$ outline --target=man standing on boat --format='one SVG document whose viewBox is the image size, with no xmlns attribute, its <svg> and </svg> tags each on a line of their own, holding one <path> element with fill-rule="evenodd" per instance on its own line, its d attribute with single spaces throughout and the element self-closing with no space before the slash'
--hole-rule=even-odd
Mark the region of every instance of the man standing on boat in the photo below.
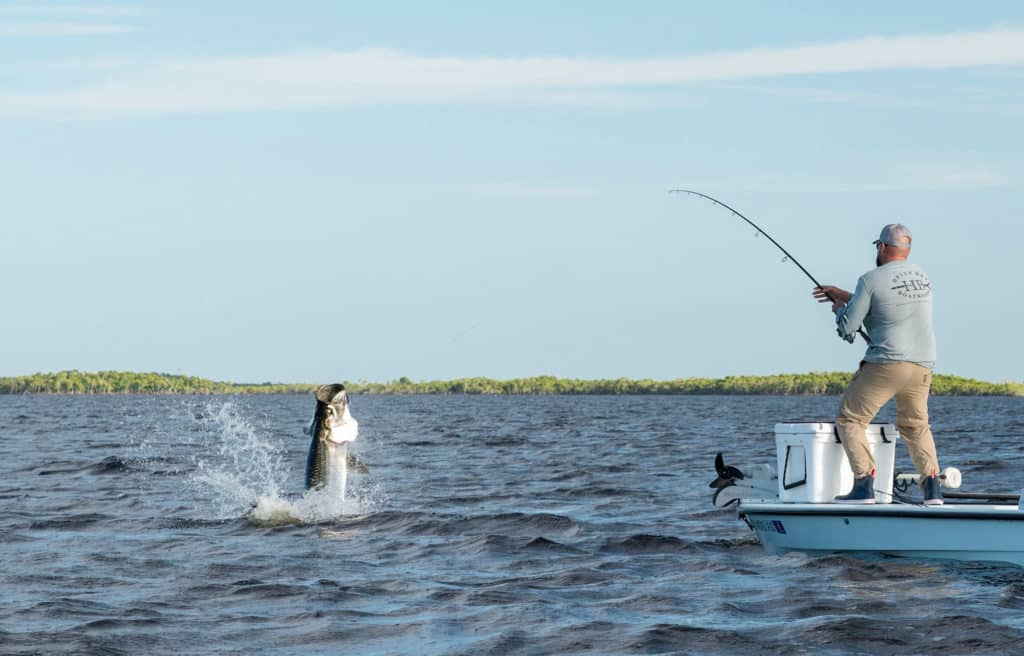
<svg viewBox="0 0 1024 656">
<path fill-rule="evenodd" d="M 874 503 L 875 462 L 867 443 L 866 428 L 885 403 L 895 396 L 897 407 L 897 424 L 921 480 L 925 505 L 943 504 L 937 476 L 939 469 L 934 441 L 929 425 L 927 404 L 936 352 L 932 320 L 932 292 L 930 280 L 921 268 L 907 261 L 913 236 L 901 223 L 884 226 L 876 242 L 876 268 L 861 276 L 853 293 L 834 286 L 815 287 L 812 295 L 821 302 L 832 302 L 839 335 L 853 344 L 861 327 L 867 332 L 868 349 L 843 398 L 836 426 L 855 477 L 852 492 L 834 498 L 839 503 Z"/>
</svg>

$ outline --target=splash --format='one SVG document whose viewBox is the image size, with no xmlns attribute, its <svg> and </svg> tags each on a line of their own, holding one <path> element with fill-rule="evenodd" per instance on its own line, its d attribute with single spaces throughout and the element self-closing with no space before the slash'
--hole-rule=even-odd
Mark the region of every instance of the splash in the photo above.
<svg viewBox="0 0 1024 656">
<path fill-rule="evenodd" d="M 208 501 L 216 518 L 237 517 L 245 512 L 259 496 L 279 496 L 288 476 L 281 447 L 264 439 L 233 402 L 224 402 L 220 405 L 206 404 L 203 412 L 197 413 L 196 420 L 200 425 L 203 447 L 192 456 L 194 471 L 188 479 L 197 492 Z"/>
<path fill-rule="evenodd" d="M 230 401 L 219 404 L 208 404 L 196 419 L 201 425 L 205 445 L 204 454 L 193 456 L 194 470 L 188 479 L 197 494 L 216 518 L 235 518 L 243 516 L 260 525 L 274 525 L 321 522 L 342 516 L 364 514 L 380 504 L 383 498 L 379 487 L 371 484 L 352 472 L 348 472 L 347 486 L 330 485 L 323 491 L 311 490 L 299 497 L 285 496 L 290 480 L 293 485 L 302 478 L 295 472 L 302 464 L 289 462 L 283 445 L 270 440 L 247 419 L 237 405 Z"/>
<path fill-rule="evenodd" d="M 342 497 L 328 489 L 322 491 L 310 490 L 297 499 L 288 499 L 275 495 L 261 495 L 256 499 L 247 516 L 250 521 L 260 525 L 277 525 L 303 523 L 318 523 L 345 516 L 365 514 L 367 505 L 362 498 Z"/>
</svg>

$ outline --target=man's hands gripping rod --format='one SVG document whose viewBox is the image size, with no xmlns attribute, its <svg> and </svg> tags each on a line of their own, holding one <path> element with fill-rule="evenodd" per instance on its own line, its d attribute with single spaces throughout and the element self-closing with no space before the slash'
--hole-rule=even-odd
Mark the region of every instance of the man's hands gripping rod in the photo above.
<svg viewBox="0 0 1024 656">
<path fill-rule="evenodd" d="M 837 313 L 840 308 L 845 306 L 849 301 L 852 295 L 851 293 L 836 286 L 822 285 L 814 288 L 812 291 L 814 297 L 818 302 L 823 303 L 832 302 L 832 313 Z"/>
</svg>

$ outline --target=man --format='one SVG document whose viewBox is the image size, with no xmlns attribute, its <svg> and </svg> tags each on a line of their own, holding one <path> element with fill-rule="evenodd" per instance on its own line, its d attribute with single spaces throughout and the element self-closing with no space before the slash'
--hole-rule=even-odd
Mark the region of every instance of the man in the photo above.
<svg viewBox="0 0 1024 656">
<path fill-rule="evenodd" d="M 839 503 L 874 503 L 874 484 L 875 464 L 866 439 L 866 428 L 885 403 L 895 396 L 897 407 L 897 426 L 920 476 L 925 505 L 943 504 L 937 476 L 939 469 L 934 441 L 929 425 L 927 403 L 935 357 L 935 339 L 932 324 L 932 292 L 930 280 L 921 268 L 907 261 L 913 236 L 901 223 L 884 226 L 876 242 L 876 268 L 860 276 L 854 294 L 834 286 L 815 287 L 812 295 L 821 302 L 832 302 L 839 335 L 853 344 L 861 327 L 867 332 L 868 349 L 843 398 L 836 426 L 855 477 L 852 492 L 834 498 Z"/>
</svg>

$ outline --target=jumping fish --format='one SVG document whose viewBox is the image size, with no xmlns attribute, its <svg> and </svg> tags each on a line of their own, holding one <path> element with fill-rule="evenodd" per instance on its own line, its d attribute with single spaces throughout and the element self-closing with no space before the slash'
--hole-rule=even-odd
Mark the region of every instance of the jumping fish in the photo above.
<svg viewBox="0 0 1024 656">
<path fill-rule="evenodd" d="M 307 459 L 305 478 L 306 489 L 331 490 L 343 498 L 347 481 L 348 462 L 347 443 L 355 440 L 358 434 L 358 423 L 350 414 L 347 394 L 342 384 L 321 385 L 314 393 L 317 401 L 313 420 L 305 432 L 312 437 Z"/>
</svg>

